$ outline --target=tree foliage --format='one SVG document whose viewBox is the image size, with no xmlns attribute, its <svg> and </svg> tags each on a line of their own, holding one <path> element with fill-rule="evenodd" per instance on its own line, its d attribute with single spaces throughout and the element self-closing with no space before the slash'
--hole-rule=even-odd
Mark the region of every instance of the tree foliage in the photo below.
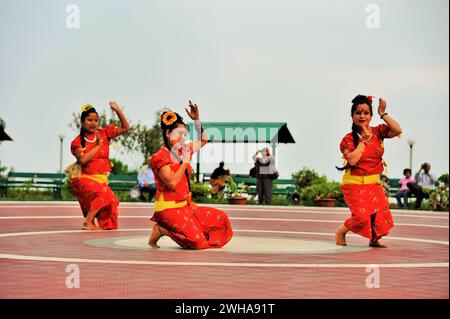
<svg viewBox="0 0 450 319">
<path fill-rule="evenodd" d="M 109 161 L 112 163 L 112 172 L 113 174 L 122 175 L 137 175 L 137 169 L 131 170 L 130 169 L 125 163 L 117 159 L 114 158 Z"/>
</svg>

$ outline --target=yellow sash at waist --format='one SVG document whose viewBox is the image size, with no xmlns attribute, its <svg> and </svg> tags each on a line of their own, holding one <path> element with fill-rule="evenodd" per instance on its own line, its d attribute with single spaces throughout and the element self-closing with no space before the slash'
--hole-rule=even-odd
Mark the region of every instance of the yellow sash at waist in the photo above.
<svg viewBox="0 0 450 319">
<path fill-rule="evenodd" d="M 165 210 L 166 209 L 179 208 L 188 205 L 188 201 L 187 200 L 181 201 L 166 201 L 165 202 L 164 197 L 162 193 L 156 201 L 155 199 L 155 210 L 156 212 Z"/>
<path fill-rule="evenodd" d="M 350 174 L 350 170 L 347 170 L 343 176 L 342 183 L 343 185 L 348 184 L 379 184 L 380 182 L 380 174 L 377 174 L 365 176 L 360 176 L 352 175 Z"/>
<path fill-rule="evenodd" d="M 86 174 L 81 174 L 78 176 L 74 176 L 71 178 L 85 178 L 90 179 L 101 184 L 107 184 L 108 180 L 108 175 L 104 174 L 94 174 L 90 175 Z"/>
</svg>

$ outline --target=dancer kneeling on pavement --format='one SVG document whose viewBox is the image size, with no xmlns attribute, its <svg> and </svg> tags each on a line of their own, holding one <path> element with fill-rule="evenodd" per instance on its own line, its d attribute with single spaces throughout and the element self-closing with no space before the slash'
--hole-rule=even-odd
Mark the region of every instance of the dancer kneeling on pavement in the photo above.
<svg viewBox="0 0 450 319">
<path fill-rule="evenodd" d="M 155 222 L 148 244 L 153 248 L 159 248 L 157 242 L 163 236 L 167 235 L 179 245 L 184 248 L 191 249 L 221 248 L 231 240 L 233 234 L 229 220 L 225 212 L 214 208 L 198 206 L 191 200 L 190 181 L 192 170 L 190 163 L 193 154 L 201 149 L 207 142 L 207 137 L 201 126 L 198 106 L 189 101 L 190 110 L 186 109 L 187 114 L 192 119 L 199 138 L 195 142 L 185 143 L 185 139 L 189 129 L 180 115 L 174 112 L 164 112 L 161 117 L 161 126 L 164 144 L 152 157 L 150 162 L 155 178 L 157 190 L 155 202 L 155 211 L 151 220 Z"/>
<path fill-rule="evenodd" d="M 378 114 L 385 123 L 374 127 L 369 126 L 373 115 L 371 96 L 358 95 L 352 101 L 351 115 L 353 120 L 352 131 L 343 138 L 340 147 L 342 153 L 347 162 L 345 166 L 338 170 L 345 170 L 342 183 L 342 189 L 345 201 L 353 215 L 344 222 L 336 231 L 336 245 L 346 246 L 345 234 L 351 231 L 369 239 L 369 245 L 373 247 L 387 247 L 379 241 L 384 236 L 386 236 L 394 225 L 388 200 L 380 183 L 380 175 L 383 171 L 384 163 L 382 159 L 384 152 L 383 139 L 392 138 L 401 134 L 402 130 L 399 124 L 385 112 L 386 108 L 386 103 L 383 99 L 379 99 Z"/>
</svg>

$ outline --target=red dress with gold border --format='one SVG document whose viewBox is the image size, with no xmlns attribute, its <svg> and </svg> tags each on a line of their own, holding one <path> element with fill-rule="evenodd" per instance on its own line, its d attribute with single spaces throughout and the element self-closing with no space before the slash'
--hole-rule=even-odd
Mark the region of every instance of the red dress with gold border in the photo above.
<svg viewBox="0 0 450 319">
<path fill-rule="evenodd" d="M 347 170 L 343 178 L 342 189 L 345 201 L 351 212 L 351 217 L 346 220 L 344 224 L 347 229 L 371 240 L 375 241 L 388 234 L 390 229 L 394 226 L 392 215 L 390 209 L 388 200 L 379 179 L 380 174 L 383 172 L 383 166 L 382 157 L 384 153 L 384 146 L 383 141 L 387 136 L 389 129 L 388 125 L 382 124 L 372 128 L 372 136 L 368 142 L 360 159 L 355 165 Z M 348 133 L 342 140 L 340 144 L 340 149 L 343 154 L 346 148 L 352 153 L 355 149 L 352 134 Z"/>
<path fill-rule="evenodd" d="M 100 139 L 101 147 L 92 160 L 82 166 L 82 174 L 78 177 L 72 177 L 71 184 L 72 191 L 77 198 L 85 218 L 90 209 L 100 210 L 96 216 L 99 227 L 103 229 L 118 229 L 118 211 L 119 201 L 107 183 L 107 175 L 111 170 L 109 159 L 109 148 L 110 140 L 118 135 L 118 127 L 111 125 L 98 130 L 98 138 Z M 96 146 L 96 142 L 89 142 L 85 140 L 85 148 L 82 148 L 80 135 L 71 142 L 71 153 L 75 155 L 90 151 L 94 147 Z M 88 139 L 95 139 L 95 135 Z"/>
<path fill-rule="evenodd" d="M 170 237 L 183 248 L 192 249 L 220 248 L 230 241 L 233 235 L 231 225 L 225 212 L 216 208 L 201 206 L 197 206 L 191 199 L 191 194 L 189 187 L 188 178 L 190 179 L 192 172 L 190 164 L 187 170 L 189 174 L 185 175 L 174 191 L 166 186 L 159 176 L 159 170 L 163 167 L 168 165 L 173 172 L 177 171 L 181 165 L 176 158 L 172 155 L 165 145 L 151 157 L 150 164 L 154 174 L 157 190 L 155 204 L 155 211 L 151 220 L 168 230 Z M 193 146 L 191 142 L 191 152 Z"/>
</svg>

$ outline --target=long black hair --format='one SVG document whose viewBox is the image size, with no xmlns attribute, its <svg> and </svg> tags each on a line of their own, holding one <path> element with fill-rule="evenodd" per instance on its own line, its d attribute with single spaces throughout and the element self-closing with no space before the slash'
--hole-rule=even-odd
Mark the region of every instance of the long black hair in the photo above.
<svg viewBox="0 0 450 319">
<path fill-rule="evenodd" d="M 84 130 L 82 124 L 87 116 L 92 113 L 98 114 L 94 107 L 90 106 L 92 105 L 87 105 L 87 109 L 81 113 L 81 118 L 80 116 L 81 122 L 81 127 L 80 132 L 81 144 L 84 149 L 85 145 L 85 140 L 84 135 L 85 137 Z"/>
<path fill-rule="evenodd" d="M 180 125 L 184 125 L 188 131 L 190 129 L 189 128 L 183 120 L 182 115 L 181 117 L 178 113 L 169 111 L 166 111 L 162 113 L 161 118 L 160 124 L 162 132 L 163 142 L 164 140 L 164 144 L 170 151 L 171 147 L 169 141 L 166 135 L 166 130 L 169 130 L 170 133 Z"/>
<path fill-rule="evenodd" d="M 370 113 L 373 117 L 372 100 L 372 96 L 358 95 L 352 100 L 351 114 L 352 118 L 356 111 L 357 107 L 362 104 L 368 104 Z M 352 134 L 354 145 L 355 150 L 359 143 L 359 140 L 357 127 L 353 122 L 352 125 Z M 343 171 L 351 167 L 352 166 L 347 163 L 344 167 L 336 167 L 338 170 Z"/>
</svg>

